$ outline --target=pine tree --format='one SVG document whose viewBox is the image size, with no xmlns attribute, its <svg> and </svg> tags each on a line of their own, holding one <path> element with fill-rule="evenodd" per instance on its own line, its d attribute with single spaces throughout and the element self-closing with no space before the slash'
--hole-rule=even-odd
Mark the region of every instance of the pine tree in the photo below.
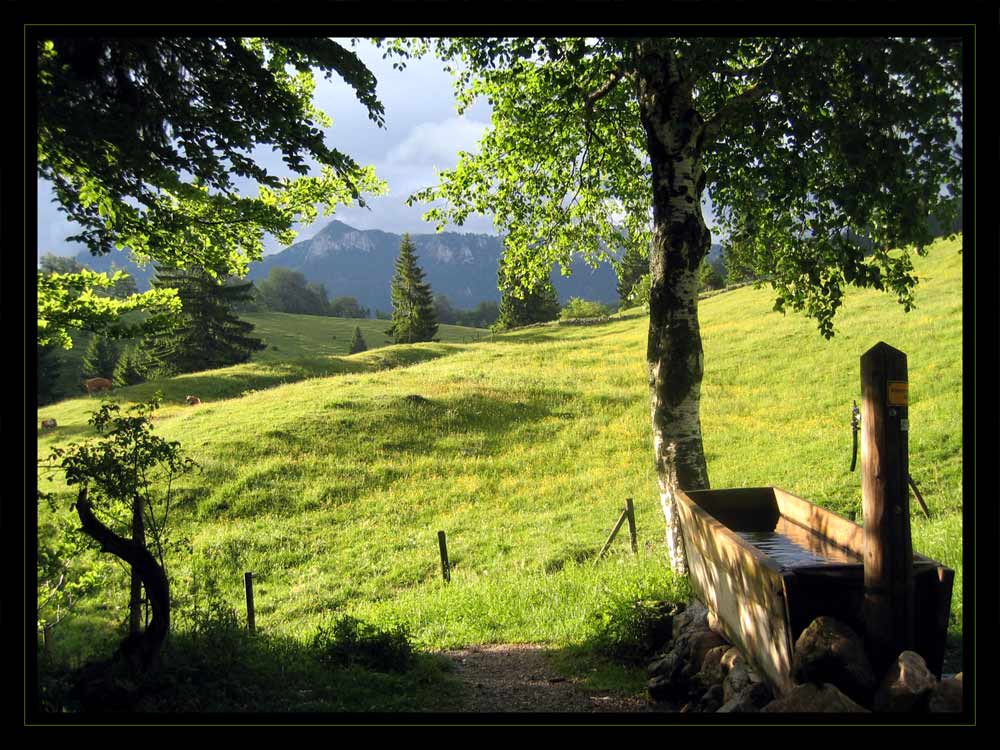
<svg viewBox="0 0 1000 750">
<path fill-rule="evenodd" d="M 557 294 L 549 281 L 544 281 L 531 290 L 521 289 L 521 297 L 516 296 L 514 287 L 503 287 L 495 328 L 501 330 L 558 319 L 561 308 Z"/>
<path fill-rule="evenodd" d="M 424 274 L 417 264 L 417 260 L 409 233 L 403 235 L 391 288 L 391 298 L 393 306 L 392 325 L 386 332 L 397 343 L 409 343 L 432 340 L 438 329 L 434 308 L 433 296 L 430 287 L 424 280 Z"/>
<path fill-rule="evenodd" d="M 353 354 L 363 352 L 368 348 L 361 332 L 360 327 L 356 326 L 350 346 L 349 354 Z"/>
<path fill-rule="evenodd" d="M 144 382 L 157 375 L 157 362 L 146 347 L 138 345 L 129 347 L 121 353 L 114 371 L 113 380 L 115 386 L 120 387 L 134 385 Z"/>
<path fill-rule="evenodd" d="M 81 364 L 81 370 L 84 378 L 93 378 L 97 377 L 110 379 L 114 372 L 118 358 L 118 349 L 112 341 L 100 335 L 94 335 L 90 340 L 84 353 Z"/>
<path fill-rule="evenodd" d="M 212 277 L 202 269 L 178 270 L 158 267 L 152 285 L 157 288 L 176 288 L 181 301 L 183 310 L 180 325 L 173 331 L 158 338 L 154 353 L 164 364 L 179 373 L 218 368 L 248 361 L 253 353 L 267 347 L 261 340 L 250 336 L 254 326 L 238 318 L 233 311 L 233 307 L 250 299 L 252 287 L 251 283 L 222 282 Z"/>
</svg>

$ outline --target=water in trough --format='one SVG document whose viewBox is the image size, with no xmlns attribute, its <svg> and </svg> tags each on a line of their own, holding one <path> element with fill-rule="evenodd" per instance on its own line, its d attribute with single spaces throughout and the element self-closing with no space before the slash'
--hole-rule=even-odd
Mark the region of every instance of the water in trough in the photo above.
<svg viewBox="0 0 1000 750">
<path fill-rule="evenodd" d="M 861 564 L 861 559 L 850 552 L 830 542 L 826 539 L 782 517 L 773 531 L 735 531 L 736 534 L 761 551 L 780 565 L 787 568 L 794 567 L 839 564 Z"/>
</svg>

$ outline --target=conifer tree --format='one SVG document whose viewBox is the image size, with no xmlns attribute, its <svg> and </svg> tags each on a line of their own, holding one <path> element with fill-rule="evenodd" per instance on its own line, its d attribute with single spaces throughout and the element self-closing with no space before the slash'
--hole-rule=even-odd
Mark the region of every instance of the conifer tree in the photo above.
<svg viewBox="0 0 1000 750">
<path fill-rule="evenodd" d="M 352 354 L 363 352 L 367 350 L 367 345 L 363 337 L 360 327 L 356 326 L 354 332 L 350 347 L 349 353 Z"/>
<path fill-rule="evenodd" d="M 93 378 L 97 377 L 110 379 L 114 372 L 118 358 L 118 350 L 114 343 L 106 337 L 99 335 L 95 335 L 90 340 L 84 353 L 81 365 L 82 373 L 85 378 Z"/>
<path fill-rule="evenodd" d="M 392 325 L 386 332 L 397 343 L 409 343 L 433 340 L 438 328 L 434 307 L 433 296 L 430 287 L 424 280 L 424 274 L 418 265 L 412 242 L 408 233 L 403 233 L 399 256 L 395 265 L 395 273 L 391 287 L 391 298 L 393 306 Z"/>
<path fill-rule="evenodd" d="M 558 297 L 550 281 L 538 283 L 533 289 L 520 289 L 521 296 L 517 296 L 514 286 L 503 286 L 495 328 L 501 330 L 558 319 L 561 309 Z"/>
<path fill-rule="evenodd" d="M 121 353 L 114 371 L 113 380 L 115 386 L 120 387 L 133 385 L 145 382 L 155 374 L 157 364 L 147 348 L 141 345 L 128 347 Z"/>
<path fill-rule="evenodd" d="M 158 337 L 155 354 L 167 366 L 180 373 L 223 367 L 248 361 L 253 352 L 264 349 L 265 345 L 261 340 L 250 336 L 254 325 L 239 319 L 233 311 L 233 307 L 250 299 L 252 287 L 251 283 L 223 282 L 213 278 L 202 269 L 181 270 L 158 267 L 152 285 L 157 288 L 176 288 L 182 304 L 181 322 L 172 332 Z"/>
</svg>

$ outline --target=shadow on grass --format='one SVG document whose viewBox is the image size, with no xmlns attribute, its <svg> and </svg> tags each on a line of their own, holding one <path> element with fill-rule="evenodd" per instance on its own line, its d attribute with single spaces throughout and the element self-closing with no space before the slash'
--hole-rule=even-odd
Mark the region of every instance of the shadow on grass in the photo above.
<svg viewBox="0 0 1000 750">
<path fill-rule="evenodd" d="M 79 714 L 198 714 L 213 713 L 266 714 L 404 712 L 434 711 L 453 701 L 459 686 L 445 674 L 451 664 L 443 657 L 418 651 L 403 669 L 379 671 L 357 664 L 333 664 L 314 643 L 306 643 L 290 637 L 232 628 L 201 635 L 189 631 L 172 635 L 164 651 L 161 669 L 138 683 L 127 679 L 102 688 L 100 694 L 82 695 L 74 687 L 85 672 L 44 662 L 39 671 L 39 688 L 35 710 L 42 714 L 62 713 Z"/>
<path fill-rule="evenodd" d="M 120 403 L 147 401 L 159 390 L 165 404 L 182 404 L 188 395 L 196 396 L 204 402 L 238 397 L 249 391 L 267 389 L 312 378 L 329 377 L 338 375 L 371 373 L 415 365 L 464 350 L 463 346 L 454 344 L 427 343 L 386 347 L 351 356 L 322 356 L 301 358 L 286 362 L 253 362 L 220 369 L 186 374 L 121 388 L 102 395 L 102 399 Z M 100 406 L 99 401 L 95 399 L 94 412 Z"/>
</svg>

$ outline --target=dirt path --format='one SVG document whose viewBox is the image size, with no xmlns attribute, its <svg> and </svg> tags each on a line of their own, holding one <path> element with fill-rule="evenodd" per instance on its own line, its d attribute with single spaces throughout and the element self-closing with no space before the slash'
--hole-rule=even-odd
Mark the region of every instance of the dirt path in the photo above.
<svg viewBox="0 0 1000 750">
<path fill-rule="evenodd" d="M 521 644 L 474 647 L 443 653 L 454 662 L 453 674 L 465 687 L 457 704 L 448 706 L 446 710 L 457 712 L 496 713 L 516 712 L 537 713 L 631 713 L 664 712 L 668 709 L 641 698 L 625 697 L 584 687 L 579 681 L 562 677 L 554 668 L 543 647 Z"/>
</svg>

